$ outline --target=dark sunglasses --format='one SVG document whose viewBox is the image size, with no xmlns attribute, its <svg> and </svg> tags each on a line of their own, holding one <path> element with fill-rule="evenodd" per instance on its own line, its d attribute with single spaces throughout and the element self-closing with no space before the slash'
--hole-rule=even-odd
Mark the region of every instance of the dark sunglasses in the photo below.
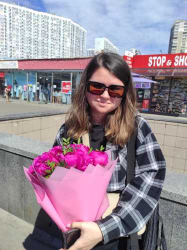
<svg viewBox="0 0 187 250">
<path fill-rule="evenodd" d="M 105 84 L 97 82 L 91 81 L 89 81 L 87 85 L 87 91 L 92 94 L 95 95 L 102 95 L 106 89 L 108 89 L 108 93 L 110 97 L 121 98 L 123 97 L 125 92 L 125 88 L 124 86 L 114 85 L 110 85 L 109 87 L 105 86 Z"/>
</svg>

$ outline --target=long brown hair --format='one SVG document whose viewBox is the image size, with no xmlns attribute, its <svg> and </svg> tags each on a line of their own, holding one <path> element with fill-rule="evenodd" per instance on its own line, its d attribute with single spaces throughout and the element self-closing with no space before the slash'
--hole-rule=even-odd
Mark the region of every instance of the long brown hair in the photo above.
<svg viewBox="0 0 187 250">
<path fill-rule="evenodd" d="M 79 85 L 76 90 L 73 100 L 72 107 L 68 113 L 68 117 L 66 121 L 66 125 L 68 128 L 68 136 L 76 140 L 81 137 L 84 133 L 89 132 L 92 127 L 90 116 L 90 112 L 88 103 L 86 98 L 87 84 L 92 75 L 98 68 L 103 67 L 108 70 L 125 84 L 125 95 L 122 99 L 120 106 L 115 110 L 108 114 L 105 121 L 105 135 L 107 138 L 107 140 L 115 144 L 123 147 L 128 140 L 131 136 L 135 129 L 136 98 L 134 89 L 130 70 L 127 64 L 122 57 L 117 54 L 113 53 L 100 53 L 94 57 L 89 63 L 84 71 Z"/>
</svg>

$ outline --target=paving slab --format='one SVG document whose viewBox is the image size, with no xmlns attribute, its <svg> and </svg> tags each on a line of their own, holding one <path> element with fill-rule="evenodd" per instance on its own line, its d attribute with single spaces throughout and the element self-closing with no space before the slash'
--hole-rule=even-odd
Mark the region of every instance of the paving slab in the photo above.
<svg viewBox="0 0 187 250">
<path fill-rule="evenodd" d="M 56 249 L 56 250 L 60 248 L 61 244 L 60 240 L 57 239 L 47 234 L 36 228 L 32 225 L 31 224 L 26 222 L 11 214 L 2 209 L 0 209 L 0 250 L 21 250 L 25 249 L 30 250 L 52 250 Z"/>
<path fill-rule="evenodd" d="M 12 116 L 18 114 L 40 113 L 45 112 L 45 113 L 49 112 L 53 113 L 54 112 L 61 113 L 59 112 L 65 113 L 69 110 L 70 106 L 71 105 L 52 103 L 46 103 L 48 104 L 37 102 L 30 102 L 13 99 L 12 99 L 8 104 L 4 98 L 0 98 L 0 117 L 7 116 Z"/>
</svg>

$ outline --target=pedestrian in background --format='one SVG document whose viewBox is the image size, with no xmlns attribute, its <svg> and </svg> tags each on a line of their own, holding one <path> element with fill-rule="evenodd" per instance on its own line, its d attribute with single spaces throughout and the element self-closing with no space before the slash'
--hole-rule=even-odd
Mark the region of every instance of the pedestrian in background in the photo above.
<svg viewBox="0 0 187 250">
<path fill-rule="evenodd" d="M 10 91 L 11 89 L 8 85 L 5 89 L 6 102 L 10 102 L 10 98 L 11 94 Z"/>
</svg>

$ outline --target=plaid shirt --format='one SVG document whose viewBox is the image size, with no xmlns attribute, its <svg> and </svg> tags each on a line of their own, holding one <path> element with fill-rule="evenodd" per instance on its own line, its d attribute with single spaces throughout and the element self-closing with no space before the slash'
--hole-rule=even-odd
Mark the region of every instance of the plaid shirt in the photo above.
<svg viewBox="0 0 187 250">
<path fill-rule="evenodd" d="M 112 159 L 116 159 L 118 155 L 118 161 L 108 187 L 107 192 L 115 192 L 117 191 L 121 193 L 119 201 L 116 207 L 110 215 L 105 218 L 98 221 L 97 222 L 103 234 L 103 241 L 105 244 L 114 239 L 132 234 L 142 229 L 151 216 L 158 202 L 162 189 L 165 176 L 166 164 L 159 145 L 150 127 L 143 117 L 137 116 L 138 126 L 138 132 L 136 142 L 136 159 L 135 176 L 130 184 L 126 185 L 127 159 L 127 146 L 121 147 L 108 142 L 107 141 L 106 150 L 111 150 L 112 155 Z M 61 138 L 64 137 L 64 126 L 63 124 L 57 135 L 54 145 L 61 145 Z"/>
</svg>

